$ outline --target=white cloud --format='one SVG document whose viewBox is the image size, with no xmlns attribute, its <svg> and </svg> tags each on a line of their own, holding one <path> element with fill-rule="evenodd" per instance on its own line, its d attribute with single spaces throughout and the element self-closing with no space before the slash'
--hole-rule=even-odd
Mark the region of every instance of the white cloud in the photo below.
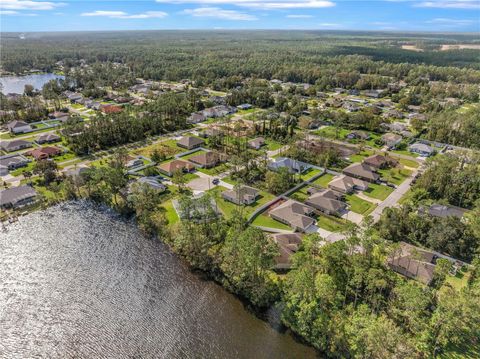
<svg viewBox="0 0 480 359">
<path fill-rule="evenodd" d="M 216 5 L 223 4 L 255 8 L 268 9 L 280 9 L 303 8 L 326 8 L 335 6 L 335 2 L 328 0 L 258 0 L 155 0 L 159 3 L 166 3 L 181 4 L 188 3 L 193 4 Z"/>
<path fill-rule="evenodd" d="M 439 0 L 435 1 L 422 1 L 413 5 L 419 7 L 434 8 L 457 9 L 480 9 L 480 1 L 476 0 Z"/>
<path fill-rule="evenodd" d="M 285 16 L 288 18 L 313 18 L 313 16 L 311 15 L 292 14 Z"/>
<path fill-rule="evenodd" d="M 0 10 L 0 15 L 6 15 L 23 16 L 38 16 L 38 14 L 34 13 L 25 13 L 12 10 Z"/>
<path fill-rule="evenodd" d="M 51 10 L 64 5 L 66 3 L 56 2 L 38 1 L 22 0 L 0 0 L 0 9 L 17 10 Z"/>
<path fill-rule="evenodd" d="M 427 21 L 427 23 L 431 23 L 450 24 L 459 24 L 466 25 L 471 24 L 475 21 L 467 19 L 461 19 L 441 18 L 436 18 L 429 21 Z"/>
<path fill-rule="evenodd" d="M 191 15 L 195 17 L 208 17 L 222 19 L 231 20 L 248 21 L 257 20 L 257 17 L 246 13 L 233 10 L 227 10 L 216 7 L 200 7 L 202 8 L 190 9 L 184 9 L 183 13 Z"/>
<path fill-rule="evenodd" d="M 337 28 L 342 26 L 341 24 L 335 23 L 321 23 L 319 24 L 321 27 L 330 28 Z"/>
<path fill-rule="evenodd" d="M 136 19 L 159 18 L 165 18 L 168 14 L 164 12 L 160 11 L 147 11 L 143 13 L 135 14 L 129 14 L 123 11 L 106 11 L 98 10 L 93 12 L 82 13 L 81 16 L 95 17 L 105 17 L 123 19 Z"/>
</svg>

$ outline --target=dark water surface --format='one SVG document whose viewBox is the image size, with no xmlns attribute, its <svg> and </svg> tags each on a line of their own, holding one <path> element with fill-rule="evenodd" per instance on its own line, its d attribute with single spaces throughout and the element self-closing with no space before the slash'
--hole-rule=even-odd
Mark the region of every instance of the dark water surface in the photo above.
<svg viewBox="0 0 480 359">
<path fill-rule="evenodd" d="M 216 284 L 202 279 L 191 273 L 181 261 L 159 242 L 145 238 L 131 223 L 126 223 L 107 211 L 96 209 L 90 204 L 71 202 L 23 217 L 16 223 L 9 226 L 7 232 L 0 232 L 0 358 L 7 358 L 276 358 L 315 358 L 315 351 L 297 342 L 289 335 L 277 332 L 267 323 L 247 312 L 240 301 Z"/>
</svg>

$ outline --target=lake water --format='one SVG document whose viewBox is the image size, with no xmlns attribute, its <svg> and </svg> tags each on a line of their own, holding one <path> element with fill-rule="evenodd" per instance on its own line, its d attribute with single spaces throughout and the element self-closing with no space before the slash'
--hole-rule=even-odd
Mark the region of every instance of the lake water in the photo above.
<svg viewBox="0 0 480 359">
<path fill-rule="evenodd" d="M 295 341 L 292 336 L 274 330 L 272 326 L 248 312 L 240 301 L 213 282 L 204 280 L 189 271 L 185 265 L 160 242 L 144 237 L 133 224 L 122 220 L 110 212 L 98 209 L 85 202 L 70 202 L 22 217 L 0 235 L 0 358 L 259 358 L 316 358 L 314 350 Z"/>
<path fill-rule="evenodd" d="M 44 84 L 51 80 L 56 79 L 64 79 L 64 76 L 63 76 L 50 73 L 46 74 L 35 74 L 24 76 L 6 76 L 0 77 L 1 92 L 5 94 L 12 93 L 23 94 L 24 90 L 24 86 L 27 84 L 33 85 L 35 89 L 40 90 Z"/>
</svg>

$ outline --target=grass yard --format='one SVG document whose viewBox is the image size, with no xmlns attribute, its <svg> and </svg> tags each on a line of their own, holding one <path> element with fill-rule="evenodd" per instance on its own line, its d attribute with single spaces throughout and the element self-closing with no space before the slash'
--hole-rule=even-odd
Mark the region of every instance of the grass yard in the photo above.
<svg viewBox="0 0 480 359">
<path fill-rule="evenodd" d="M 262 214 L 258 216 L 257 216 L 253 222 L 252 223 L 253 226 L 258 226 L 277 229 L 284 230 L 292 230 L 289 226 L 282 223 L 270 217 L 266 214 Z"/>
<path fill-rule="evenodd" d="M 309 169 L 301 174 L 300 177 L 302 181 L 306 181 L 317 175 L 321 173 L 321 171 L 317 169 L 313 168 L 309 168 Z"/>
<path fill-rule="evenodd" d="M 382 179 L 388 181 L 386 182 L 392 183 L 396 185 L 399 185 L 409 177 L 412 173 L 412 171 L 407 169 L 397 167 L 397 168 L 378 170 L 378 171 L 381 175 Z"/>
<path fill-rule="evenodd" d="M 10 174 L 13 176 L 18 176 L 22 174 L 27 171 L 28 171 L 32 172 L 33 168 L 35 165 L 35 161 L 30 161 L 26 166 L 18 168 L 12 171 L 10 171 Z"/>
<path fill-rule="evenodd" d="M 402 158 L 399 158 L 398 160 L 401 165 L 412 168 L 417 168 L 419 167 L 419 163 L 417 161 L 413 160 L 406 159 Z"/>
<path fill-rule="evenodd" d="M 362 215 L 366 215 L 373 211 L 376 206 L 375 204 L 364 200 L 355 195 L 346 195 L 345 198 L 350 207 L 350 210 L 354 212 Z"/>
<path fill-rule="evenodd" d="M 166 158 L 170 158 L 179 153 L 186 151 L 186 150 L 176 145 L 176 140 L 171 139 L 167 140 L 134 150 L 133 153 L 137 155 L 141 155 L 147 157 L 151 157 L 152 153 L 156 150 L 164 154 Z"/>
<path fill-rule="evenodd" d="M 193 180 L 194 179 L 199 178 L 199 176 L 197 174 L 193 173 L 184 173 L 183 176 L 186 182 L 187 183 Z"/>
<path fill-rule="evenodd" d="M 411 189 L 409 189 L 400 199 L 398 202 L 399 204 L 403 204 L 407 202 L 411 199 L 413 193 Z"/>
<path fill-rule="evenodd" d="M 407 150 L 392 150 L 391 152 L 408 156 L 413 157 L 419 157 L 419 154 L 411 152 Z"/>
<path fill-rule="evenodd" d="M 303 186 L 298 190 L 291 194 L 289 197 L 298 201 L 303 202 L 309 197 L 308 193 L 307 192 L 308 186 Z"/>
<path fill-rule="evenodd" d="M 222 163 L 222 164 L 215 166 L 216 167 L 205 169 L 207 168 L 197 168 L 197 170 L 201 172 L 211 176 L 215 176 L 225 172 L 229 170 L 229 166 L 225 163 Z M 184 159 L 183 156 L 182 159 Z"/>
<path fill-rule="evenodd" d="M 374 152 L 370 150 L 364 150 L 357 154 L 353 155 L 349 157 L 350 162 L 354 163 L 361 162 L 367 157 L 368 157 L 374 154 Z"/>
<path fill-rule="evenodd" d="M 198 150 L 194 152 L 187 155 L 181 156 L 180 159 L 184 160 L 188 160 L 188 159 L 198 155 L 206 153 L 206 151 L 202 150 Z"/>
<path fill-rule="evenodd" d="M 284 145 L 279 142 L 275 141 L 271 139 L 265 139 L 266 147 L 269 151 L 273 151 L 277 150 L 283 146 Z"/>
<path fill-rule="evenodd" d="M 340 232 L 346 229 L 348 223 L 349 222 L 344 219 L 331 216 L 325 214 L 321 214 L 317 219 L 317 226 L 331 232 Z"/>
<path fill-rule="evenodd" d="M 326 173 L 324 174 L 313 182 L 313 184 L 316 184 L 324 188 L 326 188 L 328 187 L 328 183 L 335 177 L 332 174 Z"/>
<path fill-rule="evenodd" d="M 238 182 L 233 179 L 229 176 L 222 178 L 223 183 L 224 182 L 235 186 Z"/>
<path fill-rule="evenodd" d="M 162 205 L 163 208 L 165 208 L 166 212 L 165 214 L 169 225 L 172 225 L 178 222 L 179 220 L 179 218 L 176 212 L 172 202 L 173 201 L 169 200 Z"/>
<path fill-rule="evenodd" d="M 349 130 L 340 128 L 338 129 L 332 126 L 328 126 L 318 130 L 314 131 L 313 134 L 323 137 L 331 139 L 345 139 L 345 138 L 351 131 Z"/>
<path fill-rule="evenodd" d="M 373 198 L 378 199 L 383 201 L 384 200 L 392 193 L 394 189 L 390 187 L 383 185 L 374 184 L 370 184 L 368 189 L 363 192 L 366 195 Z"/>
</svg>

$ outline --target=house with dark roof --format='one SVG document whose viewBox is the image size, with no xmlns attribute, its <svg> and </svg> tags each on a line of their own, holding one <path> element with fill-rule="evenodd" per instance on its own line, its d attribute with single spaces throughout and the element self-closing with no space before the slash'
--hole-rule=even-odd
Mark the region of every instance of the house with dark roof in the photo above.
<svg viewBox="0 0 480 359">
<path fill-rule="evenodd" d="M 315 220 L 311 217 L 315 212 L 314 208 L 294 200 L 290 199 L 283 203 L 272 209 L 271 209 L 269 213 L 270 217 L 281 222 L 290 226 L 296 231 L 304 232 L 308 230 L 308 228 L 315 224 Z"/>
<path fill-rule="evenodd" d="M 15 120 L 10 122 L 6 125 L 6 126 L 9 131 L 14 134 L 25 133 L 31 132 L 33 130 L 31 126 L 27 123 L 23 121 Z"/>
<path fill-rule="evenodd" d="M 370 136 L 367 132 L 359 130 L 357 130 L 349 133 L 346 137 L 348 139 L 352 139 L 367 140 L 371 137 Z"/>
<path fill-rule="evenodd" d="M 54 133 L 46 133 L 37 137 L 36 141 L 38 144 L 51 143 L 57 142 L 61 140 L 61 137 Z"/>
<path fill-rule="evenodd" d="M 347 208 L 347 204 L 344 202 L 332 197 L 336 197 L 333 195 L 333 191 L 329 190 L 324 191 L 315 193 L 310 196 L 304 203 L 316 209 L 321 212 L 331 215 L 340 216 Z"/>
<path fill-rule="evenodd" d="M 162 192 L 166 191 L 167 187 L 158 180 L 158 178 L 151 176 L 146 176 L 144 177 L 140 177 L 136 182 L 142 185 L 148 186 L 150 188 L 158 192 Z"/>
<path fill-rule="evenodd" d="M 13 170 L 26 166 L 30 161 L 24 156 L 20 154 L 12 154 L 14 155 L 9 155 L 1 156 L 0 159 L 0 167 L 6 168 L 8 172 L 8 170 Z"/>
<path fill-rule="evenodd" d="M 192 149 L 200 147 L 205 144 L 205 141 L 197 137 L 190 136 L 186 136 L 181 138 L 181 139 L 176 142 L 177 146 L 188 149 Z"/>
<path fill-rule="evenodd" d="M 274 268 L 276 270 L 287 270 L 291 268 L 291 256 L 297 252 L 301 246 L 303 235 L 299 233 L 282 233 L 280 234 L 272 234 L 271 237 L 273 241 L 277 244 L 280 254 L 274 258 L 275 263 Z"/>
<path fill-rule="evenodd" d="M 258 137 L 247 142 L 248 147 L 252 148 L 253 149 L 258 150 L 263 146 L 266 144 L 265 139 L 262 137 Z"/>
<path fill-rule="evenodd" d="M 347 175 L 352 177 L 361 179 L 372 183 L 376 182 L 380 179 L 380 175 L 375 172 L 375 168 L 364 163 L 355 163 L 346 167 L 342 172 Z"/>
<path fill-rule="evenodd" d="M 277 171 L 281 168 L 287 168 L 290 173 L 298 173 L 300 174 L 312 167 L 312 165 L 296 160 L 288 158 L 282 157 L 276 157 L 268 164 L 268 168 L 273 171 Z"/>
<path fill-rule="evenodd" d="M 10 152 L 32 147 L 32 143 L 28 141 L 17 139 L 19 140 L 5 141 L 1 141 L 0 144 L 0 148 L 7 152 Z"/>
<path fill-rule="evenodd" d="M 192 113 L 186 120 L 188 124 L 196 124 L 202 122 L 204 122 L 207 118 L 203 113 L 199 112 L 200 113 Z"/>
<path fill-rule="evenodd" d="M 11 208 L 19 208 L 26 205 L 33 203 L 36 199 L 37 193 L 32 187 L 27 185 L 17 187 L 13 187 L 0 191 L 0 208 L 4 209 Z"/>
<path fill-rule="evenodd" d="M 234 203 L 238 205 L 249 205 L 255 202 L 259 195 L 259 191 L 252 187 L 243 185 L 236 188 L 232 188 L 234 189 L 222 192 L 222 197 L 227 201 Z"/>
<path fill-rule="evenodd" d="M 25 153 L 26 155 L 34 157 L 36 161 L 47 159 L 58 155 L 62 153 L 62 149 L 59 148 L 54 146 L 46 146 L 48 147 L 36 148 Z"/>
<path fill-rule="evenodd" d="M 369 182 L 356 178 L 344 175 L 332 179 L 333 180 L 328 183 L 328 187 L 334 191 L 347 194 L 351 193 L 355 190 L 365 191 L 369 186 Z"/>
<path fill-rule="evenodd" d="M 217 152 L 213 151 L 208 151 L 210 152 L 205 152 L 201 153 L 198 155 L 190 157 L 188 160 L 202 168 L 211 168 L 216 166 L 221 163 L 226 161 L 226 156 Z"/>
<path fill-rule="evenodd" d="M 176 159 L 169 162 L 164 163 L 162 164 L 158 167 L 160 171 L 161 172 L 171 177 L 175 172 L 180 171 L 186 173 L 190 172 L 195 169 L 194 165 L 188 162 L 183 160 Z"/>
<path fill-rule="evenodd" d="M 246 103 L 244 104 L 239 105 L 238 104 L 237 109 L 242 110 L 247 110 L 252 108 L 253 106 L 250 104 Z"/>
<path fill-rule="evenodd" d="M 374 154 L 374 155 L 368 157 L 363 160 L 363 163 L 367 164 L 367 165 L 378 169 L 382 169 L 391 167 L 395 167 L 398 165 L 398 161 L 392 157 L 385 154 L 383 155 L 378 154 Z"/>
</svg>

